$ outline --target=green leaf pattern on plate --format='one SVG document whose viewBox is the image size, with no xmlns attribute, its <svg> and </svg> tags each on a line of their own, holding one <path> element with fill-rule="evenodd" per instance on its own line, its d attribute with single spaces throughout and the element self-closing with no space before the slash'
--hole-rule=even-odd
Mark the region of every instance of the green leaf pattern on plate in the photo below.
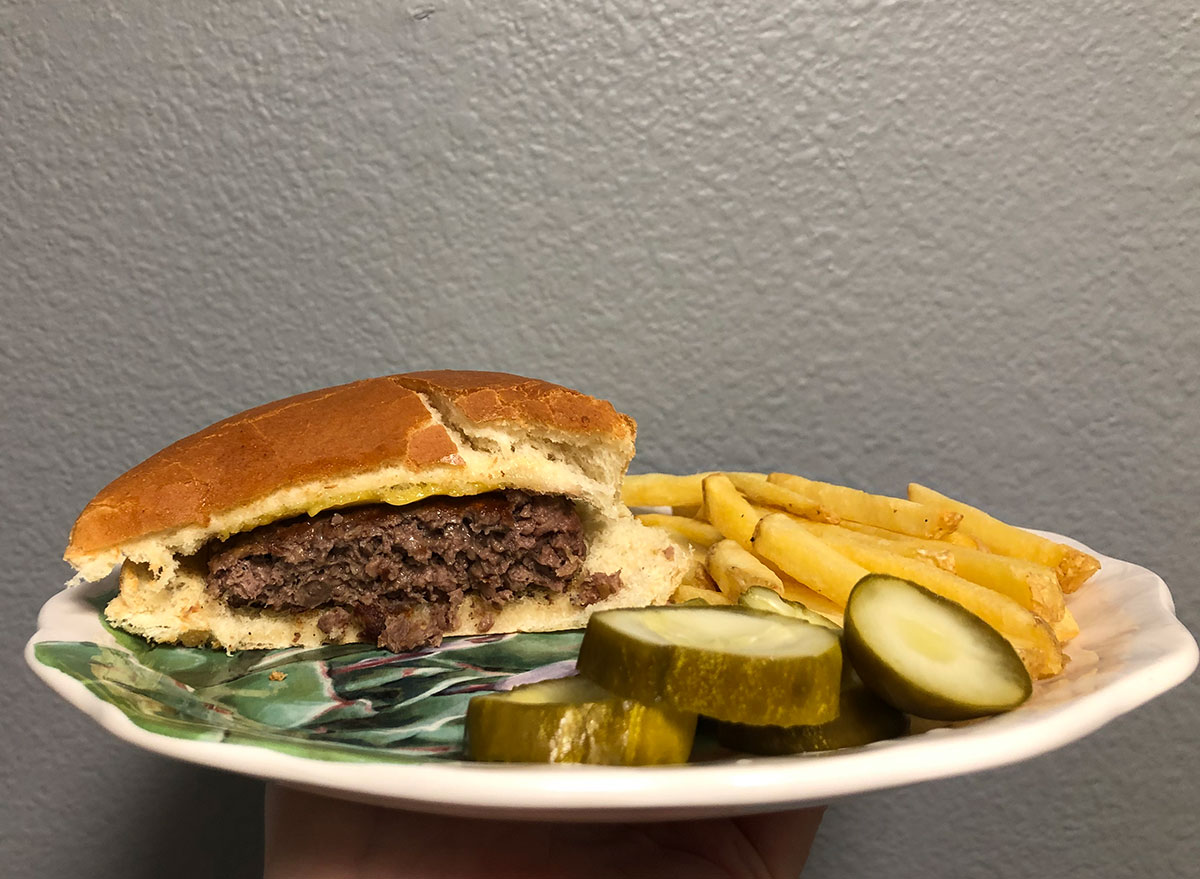
<svg viewBox="0 0 1200 879">
<path fill-rule="evenodd" d="M 145 730 L 183 738 L 258 745 L 301 756 L 330 760 L 420 762 L 461 758 L 463 719 L 469 699 L 476 693 L 563 674 L 575 659 L 582 635 L 580 631 L 475 636 L 449 639 L 441 646 L 396 655 L 364 644 L 228 653 L 217 650 L 152 644 L 111 628 L 117 647 L 70 641 L 43 642 L 34 647 L 37 661 L 68 674 Z M 97 600 L 99 612 L 111 595 Z M 271 680 L 276 671 L 286 677 Z"/>
</svg>

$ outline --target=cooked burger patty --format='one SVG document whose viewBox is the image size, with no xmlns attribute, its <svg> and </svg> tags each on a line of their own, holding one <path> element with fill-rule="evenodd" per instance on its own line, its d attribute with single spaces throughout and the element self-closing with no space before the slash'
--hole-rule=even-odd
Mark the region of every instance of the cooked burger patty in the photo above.
<svg viewBox="0 0 1200 879">
<path fill-rule="evenodd" d="M 605 599 L 619 584 L 618 574 L 580 577 L 587 549 L 576 508 L 567 498 L 509 490 L 461 498 L 437 497 L 403 507 L 372 504 L 264 526 L 216 546 L 209 557 L 207 587 L 210 593 L 231 605 L 290 611 L 326 608 L 317 625 L 329 634 L 354 621 L 383 647 L 397 651 L 440 642 L 443 633 L 454 626 L 456 610 L 467 593 L 479 595 L 493 612 L 514 598 L 568 593 L 579 606 Z"/>
</svg>

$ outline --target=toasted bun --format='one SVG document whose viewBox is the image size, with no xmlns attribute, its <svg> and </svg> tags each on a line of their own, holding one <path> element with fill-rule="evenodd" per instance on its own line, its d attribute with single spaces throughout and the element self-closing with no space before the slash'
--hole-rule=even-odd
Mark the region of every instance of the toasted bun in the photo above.
<svg viewBox="0 0 1200 879">
<path fill-rule="evenodd" d="M 465 604 L 456 633 L 551 629 L 581 625 L 590 611 L 602 607 L 663 603 L 683 576 L 683 559 L 663 532 L 640 525 L 620 502 L 620 484 L 634 449 L 635 423 L 608 403 L 559 385 L 498 373 L 439 371 L 381 377 L 300 395 L 245 411 L 177 442 L 128 471 L 97 494 L 76 521 L 64 558 L 78 570 L 76 580 L 98 580 L 123 561 L 122 592 L 107 611 L 112 622 L 156 640 L 218 643 L 230 649 L 358 640 L 354 631 L 328 636 L 316 629 L 315 616 L 230 608 L 204 595 L 202 576 L 190 570 L 186 560 L 211 540 L 305 513 L 369 502 L 407 504 L 431 495 L 469 495 L 508 487 L 571 497 L 583 515 L 590 573 L 622 573 L 623 588 L 601 604 L 587 608 L 526 600 L 500 611 L 489 630 L 482 609 Z"/>
</svg>

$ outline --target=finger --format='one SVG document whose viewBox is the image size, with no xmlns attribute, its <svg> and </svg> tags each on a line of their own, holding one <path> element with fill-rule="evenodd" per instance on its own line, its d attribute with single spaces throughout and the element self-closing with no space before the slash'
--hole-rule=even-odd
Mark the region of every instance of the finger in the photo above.
<svg viewBox="0 0 1200 879">
<path fill-rule="evenodd" d="M 647 837 L 662 851 L 673 852 L 676 858 L 668 875 L 719 876 L 725 879 L 796 879 L 806 861 L 825 807 L 809 809 L 725 819 L 713 819 L 667 822 L 629 826 L 630 833 Z M 697 857 L 703 863 L 698 872 L 694 862 Z"/>
<path fill-rule="evenodd" d="M 771 879 L 793 879 L 800 875 L 809 855 L 825 810 L 824 806 L 791 811 L 736 817 L 734 822 L 760 857 Z"/>
<path fill-rule="evenodd" d="M 374 808 L 360 804 L 335 800 L 270 783 L 266 791 L 265 816 L 264 879 L 324 879 L 358 874 L 357 867 L 368 850 L 374 822 Z"/>
<path fill-rule="evenodd" d="M 710 879 L 704 872 L 674 873 L 669 870 L 688 861 L 684 853 L 656 849 L 644 837 L 626 832 L 620 824 L 552 824 L 527 821 L 501 821 L 443 816 L 361 805 L 274 785 L 267 789 L 264 879 L 316 879 L 358 877 L 373 879 L 532 879 L 623 879 L 649 871 L 662 879 L 686 875 L 691 879 Z M 704 868 L 703 860 L 692 857 L 696 867 Z"/>
</svg>

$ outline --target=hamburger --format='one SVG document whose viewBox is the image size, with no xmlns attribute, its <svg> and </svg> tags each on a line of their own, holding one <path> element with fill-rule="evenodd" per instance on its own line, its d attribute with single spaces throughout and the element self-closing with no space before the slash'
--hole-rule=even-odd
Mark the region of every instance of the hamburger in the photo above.
<svg viewBox="0 0 1200 879">
<path fill-rule="evenodd" d="M 111 624 L 152 641 L 235 650 L 368 642 L 396 652 L 439 643 L 444 636 L 577 628 L 594 610 L 664 603 L 682 579 L 688 561 L 665 532 L 640 524 L 620 501 L 621 482 L 634 450 L 635 422 L 606 402 L 561 386 L 502 373 L 432 371 L 379 377 L 295 396 L 242 412 L 176 442 L 112 481 L 90 501 L 75 522 L 64 558 L 78 571 L 72 583 L 101 580 L 120 565 L 119 592 L 105 610 Z"/>
</svg>

